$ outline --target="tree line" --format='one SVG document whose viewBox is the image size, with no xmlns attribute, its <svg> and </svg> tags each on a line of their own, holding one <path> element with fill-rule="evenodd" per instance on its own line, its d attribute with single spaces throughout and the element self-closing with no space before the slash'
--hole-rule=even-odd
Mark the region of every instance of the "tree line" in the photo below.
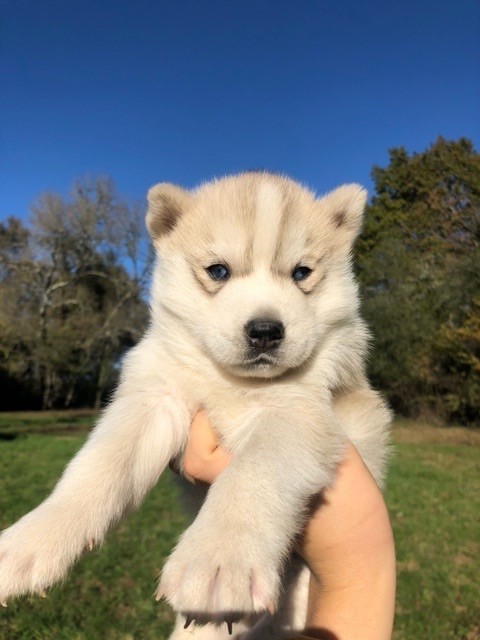
<svg viewBox="0 0 480 640">
<path fill-rule="evenodd" d="M 394 409 L 402 415 L 466 424 L 480 424 L 480 159 L 470 140 L 447 141 L 440 137 L 425 152 L 409 154 L 404 148 L 391 149 L 387 168 L 372 167 L 375 194 L 368 208 L 364 231 L 357 246 L 357 259 L 364 303 L 364 314 L 373 330 L 375 341 L 370 364 L 371 376 L 376 385 L 385 390 Z"/>
<path fill-rule="evenodd" d="M 148 314 L 146 300 L 151 252 L 144 228 L 144 212 L 140 206 L 129 206 L 117 195 L 110 179 L 76 181 L 68 200 L 51 193 L 42 194 L 33 206 L 30 224 L 26 227 L 19 219 L 12 217 L 0 224 L 0 359 L 1 409 L 69 407 L 87 405 L 98 407 L 114 384 L 121 355 L 139 340 L 146 326 Z"/>
<path fill-rule="evenodd" d="M 356 264 L 362 293 L 363 313 L 373 332 L 370 375 L 375 385 L 386 393 L 395 411 L 401 415 L 480 426 L 480 156 L 467 138 L 451 142 L 439 137 L 426 151 L 409 154 L 403 147 L 390 149 L 388 166 L 371 169 L 375 192 L 367 208 L 365 226 L 356 248 Z M 12 216 L 0 225 L 0 409 L 100 406 L 115 383 L 122 353 L 139 339 L 149 319 L 146 301 L 152 253 L 144 228 L 142 207 L 129 205 L 119 197 L 109 179 L 76 182 L 68 199 L 47 192 L 35 202 L 28 226 Z"/>
</svg>

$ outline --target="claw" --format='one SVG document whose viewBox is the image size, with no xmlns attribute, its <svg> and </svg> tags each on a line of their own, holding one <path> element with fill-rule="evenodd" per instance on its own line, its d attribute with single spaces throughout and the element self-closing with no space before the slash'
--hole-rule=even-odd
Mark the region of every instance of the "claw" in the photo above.
<svg viewBox="0 0 480 640">
<path fill-rule="evenodd" d="M 38 595 L 42 598 L 46 598 L 47 596 L 46 597 L 46 592 L 44 590 L 40 590 Z"/>
<path fill-rule="evenodd" d="M 275 605 L 272 599 L 270 602 L 268 603 L 266 608 L 269 613 L 273 616 L 275 613 Z"/>
<path fill-rule="evenodd" d="M 187 629 L 190 625 L 192 623 L 193 619 L 191 616 L 187 615 L 185 619 L 184 629 Z"/>
<path fill-rule="evenodd" d="M 227 620 L 226 622 L 229 635 L 232 635 L 233 631 L 233 621 L 231 620 Z"/>
<path fill-rule="evenodd" d="M 89 550 L 92 551 L 94 547 L 94 543 L 93 539 L 89 539 L 88 544 Z"/>
<path fill-rule="evenodd" d="M 0 603 L 2 607 L 7 608 L 8 605 L 7 604 L 5 601 L 1 601 Z"/>
<path fill-rule="evenodd" d="M 263 590 L 259 585 L 255 578 L 256 578 L 253 570 L 250 577 L 250 595 L 254 610 L 259 612 L 263 611 L 267 611 L 273 616 L 276 610 L 275 603 L 273 599 L 268 600 Z"/>
<path fill-rule="evenodd" d="M 155 599 L 157 602 L 161 600 L 164 596 L 165 598 L 165 593 L 162 591 L 158 591 L 158 592 L 155 597 Z"/>
</svg>

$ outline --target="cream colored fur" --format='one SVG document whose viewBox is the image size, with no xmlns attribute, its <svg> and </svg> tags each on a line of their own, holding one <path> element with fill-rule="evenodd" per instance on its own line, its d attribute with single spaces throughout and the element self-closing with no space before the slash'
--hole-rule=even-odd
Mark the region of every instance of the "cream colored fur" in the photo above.
<svg viewBox="0 0 480 640">
<path fill-rule="evenodd" d="M 144 339 L 126 356 L 118 389 L 84 447 L 70 464 L 49 498 L 0 535 L 0 600 L 44 589 L 64 577 L 68 569 L 90 543 L 100 543 L 113 522 L 130 506 L 137 506 L 168 464 L 184 447 L 191 418 L 199 408 L 204 408 L 233 460 L 211 488 L 193 524 L 185 531 L 163 570 L 159 591 L 178 612 L 219 621 L 236 614 L 247 614 L 251 623 L 261 620 L 248 637 L 267 638 L 279 630 L 301 626 L 305 613 L 306 577 L 298 577 L 304 589 L 282 588 L 282 572 L 288 564 L 293 539 L 301 528 L 309 498 L 331 483 L 347 438 L 353 440 L 379 484 L 384 474 L 389 412 L 381 399 L 370 387 L 363 372 L 368 335 L 359 314 L 357 288 L 352 274 L 350 252 L 361 225 L 367 193 L 357 185 L 346 185 L 319 199 L 292 180 L 268 173 L 252 172 L 207 183 L 191 193 L 165 183 L 150 189 L 147 222 L 158 256 L 152 285 L 152 320 Z M 277 350 L 255 363 L 247 353 L 245 323 L 264 316 L 283 322 L 286 335 Z M 192 626 L 185 632 L 179 619 L 172 638 L 224 639 L 226 626 Z M 214 281 L 205 269 L 215 263 L 227 264 L 232 275 L 225 281 Z M 281 605 L 282 616 L 263 615 L 268 607 L 297 598 L 294 606 Z M 299 264 L 313 270 L 303 281 L 293 281 L 292 272 Z"/>
</svg>

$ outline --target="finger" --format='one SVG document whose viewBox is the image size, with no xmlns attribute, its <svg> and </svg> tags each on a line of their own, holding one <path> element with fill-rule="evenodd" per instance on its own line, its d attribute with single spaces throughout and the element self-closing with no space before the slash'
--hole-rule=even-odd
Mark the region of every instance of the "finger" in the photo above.
<svg viewBox="0 0 480 640">
<path fill-rule="evenodd" d="M 188 441 L 187 442 L 183 459 L 183 466 L 185 471 L 196 479 L 211 484 L 230 462 L 231 457 L 218 443 L 217 436 L 211 427 L 205 414 L 201 411 L 195 417 L 192 423 Z"/>
<path fill-rule="evenodd" d="M 207 462 L 203 467 L 201 480 L 209 483 L 213 483 L 220 473 L 227 467 L 231 460 L 230 454 L 219 446 L 210 456 L 209 460 Z"/>
<path fill-rule="evenodd" d="M 217 449 L 219 445 L 217 437 L 214 431 L 211 427 L 205 412 L 199 411 L 195 416 L 191 424 L 187 446 L 191 446 L 191 448 L 199 454 L 206 457 Z"/>
<path fill-rule="evenodd" d="M 212 428 L 205 413 L 200 410 L 194 418 L 191 426 L 188 440 L 186 450 L 197 458 L 215 464 L 215 468 L 222 470 L 230 462 L 231 456 L 220 446 L 216 433 Z"/>
</svg>

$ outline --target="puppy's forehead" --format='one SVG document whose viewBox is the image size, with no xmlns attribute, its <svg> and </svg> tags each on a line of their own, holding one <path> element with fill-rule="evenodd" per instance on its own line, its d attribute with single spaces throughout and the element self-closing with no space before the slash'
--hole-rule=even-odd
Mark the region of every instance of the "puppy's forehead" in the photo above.
<svg viewBox="0 0 480 640">
<path fill-rule="evenodd" d="M 313 195 L 292 181 L 271 174 L 253 173 L 232 177 L 206 184 L 195 193 L 197 204 L 190 220 L 196 227 L 196 236 L 201 238 L 201 244 L 219 256 L 223 254 L 227 260 L 233 252 L 237 260 L 241 259 L 244 268 L 248 271 L 260 265 L 270 268 L 275 268 L 288 259 L 289 254 L 303 251 L 307 242 L 309 221 L 314 200 Z"/>
<path fill-rule="evenodd" d="M 253 259 L 255 264 L 271 265 L 274 261 L 277 252 L 279 247 L 279 238 L 281 237 L 287 213 L 285 193 L 278 184 L 265 180 L 259 183 L 256 195 L 255 208 L 255 223 L 253 231 L 252 248 L 253 246 Z"/>
</svg>

